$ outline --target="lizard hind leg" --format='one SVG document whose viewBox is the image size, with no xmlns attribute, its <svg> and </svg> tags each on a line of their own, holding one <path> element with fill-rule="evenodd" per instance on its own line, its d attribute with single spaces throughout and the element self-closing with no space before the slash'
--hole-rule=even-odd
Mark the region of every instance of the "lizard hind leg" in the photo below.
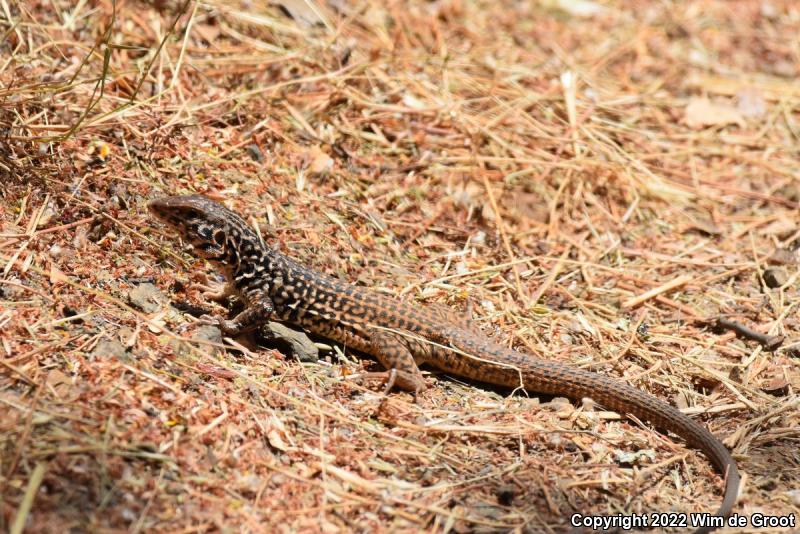
<svg viewBox="0 0 800 534">
<path fill-rule="evenodd" d="M 411 391 L 414 395 L 426 388 L 425 380 L 415 360 L 415 354 L 411 349 L 412 344 L 417 345 L 411 340 L 407 340 L 403 336 L 387 332 L 376 332 L 371 337 L 371 348 L 370 353 L 375 356 L 387 371 L 387 390 L 396 385 L 400 389 Z M 416 354 L 417 358 L 421 358 L 422 354 Z"/>
</svg>

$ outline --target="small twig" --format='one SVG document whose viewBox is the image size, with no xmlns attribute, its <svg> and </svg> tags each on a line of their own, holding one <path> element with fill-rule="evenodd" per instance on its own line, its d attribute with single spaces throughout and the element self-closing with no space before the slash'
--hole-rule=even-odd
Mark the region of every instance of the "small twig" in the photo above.
<svg viewBox="0 0 800 534">
<path fill-rule="evenodd" d="M 719 330 L 732 330 L 738 335 L 744 338 L 756 341 L 761 344 L 764 350 L 771 352 L 779 348 L 783 343 L 785 338 L 781 335 L 770 335 L 755 331 L 740 323 L 722 317 L 716 318 L 715 328 Z"/>
<path fill-rule="evenodd" d="M 0 233 L 0 238 L 10 238 L 18 241 L 20 239 L 37 236 L 68 229 L 73 227 L 82 225 L 95 220 L 98 216 L 91 216 L 69 223 L 36 231 L 31 234 L 9 233 L 6 234 Z M 14 244 L 9 242 L 4 242 L 3 245 Z"/>
<path fill-rule="evenodd" d="M 685 284 L 693 279 L 693 277 L 689 275 L 682 275 L 658 287 L 652 289 L 637 297 L 633 297 L 623 302 L 621 306 L 624 309 L 632 308 L 663 293 L 670 291 Z"/>
<path fill-rule="evenodd" d="M 653 300 L 660 303 L 680 311 L 687 315 L 686 319 L 693 320 L 700 320 L 700 313 L 688 305 L 676 301 L 662 295 L 656 295 Z M 640 289 L 632 284 L 630 284 L 623 282 L 617 282 L 618 287 L 632 291 L 636 291 Z"/>
</svg>

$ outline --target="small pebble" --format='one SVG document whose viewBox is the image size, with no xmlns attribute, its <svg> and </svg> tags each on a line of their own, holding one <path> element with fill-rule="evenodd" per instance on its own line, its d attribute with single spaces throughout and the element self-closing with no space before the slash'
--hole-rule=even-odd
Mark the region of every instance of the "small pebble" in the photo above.
<svg viewBox="0 0 800 534">
<path fill-rule="evenodd" d="M 769 268 L 764 271 L 763 277 L 766 284 L 768 288 L 775 288 L 780 287 L 788 282 L 788 275 L 783 269 L 779 268 Z"/>
<path fill-rule="evenodd" d="M 99 341 L 91 354 L 92 358 L 96 359 L 101 358 L 115 358 L 124 362 L 130 362 L 132 359 L 128 352 L 126 347 L 119 342 L 120 341 L 105 338 Z"/>
<path fill-rule="evenodd" d="M 276 339 L 281 340 L 287 344 L 292 354 L 302 362 L 317 362 L 319 359 L 319 349 L 303 330 L 294 329 L 280 323 L 271 321 L 261 327 L 261 334 L 270 339 Z"/>
<path fill-rule="evenodd" d="M 146 313 L 153 313 L 161 309 L 163 305 L 167 304 L 168 300 L 158 287 L 151 283 L 143 283 L 138 285 L 129 292 L 128 297 L 129 303 L 136 308 Z"/>
</svg>

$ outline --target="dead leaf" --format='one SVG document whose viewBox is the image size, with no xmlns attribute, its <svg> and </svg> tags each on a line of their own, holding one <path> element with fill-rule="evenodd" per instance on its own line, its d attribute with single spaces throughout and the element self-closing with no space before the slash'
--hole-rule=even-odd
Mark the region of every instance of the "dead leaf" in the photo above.
<svg viewBox="0 0 800 534">
<path fill-rule="evenodd" d="M 49 276 L 51 284 L 56 285 L 67 282 L 69 278 L 54 264 L 56 263 L 51 263 L 50 268 Z"/>
<path fill-rule="evenodd" d="M 428 106 L 421 100 L 415 96 L 410 93 L 405 93 L 402 98 L 402 101 L 405 106 L 410 108 L 419 110 L 424 109 Z"/>
<path fill-rule="evenodd" d="M 467 208 L 481 204 L 484 197 L 486 197 L 484 188 L 480 185 L 474 182 L 468 182 L 457 187 L 452 196 L 455 204 L 460 207 Z"/>
<path fill-rule="evenodd" d="M 72 379 L 57 369 L 55 369 L 48 372 L 45 380 L 48 387 L 50 387 L 62 400 L 67 394 L 73 386 Z"/>
<path fill-rule="evenodd" d="M 783 239 L 787 238 L 796 232 L 798 228 L 796 223 L 788 219 L 778 219 L 763 227 L 758 234 L 766 236 L 775 237 L 779 239 Z"/>
<path fill-rule="evenodd" d="M 88 239 L 89 225 L 87 224 L 85 225 L 81 225 L 76 228 L 74 237 L 72 242 L 74 247 L 78 250 L 84 250 L 88 244 Z"/>
<path fill-rule="evenodd" d="M 314 146 L 308 151 L 307 155 L 309 162 L 308 171 L 313 174 L 327 174 L 332 170 L 334 162 L 333 159 L 318 146 Z"/>
<path fill-rule="evenodd" d="M 744 119 L 737 109 L 726 103 L 720 102 L 712 101 L 704 97 L 697 97 L 691 99 L 685 111 L 685 121 L 688 126 L 696 129 L 708 126 L 712 126 L 730 124 L 744 125 Z"/>
<path fill-rule="evenodd" d="M 214 365 L 206 364 L 202 363 L 198 363 L 196 366 L 199 371 L 203 373 L 213 377 L 231 380 L 236 378 L 238 375 L 234 372 L 230 370 Z"/>
<path fill-rule="evenodd" d="M 281 0 L 278 5 L 288 16 L 300 24 L 309 27 L 316 25 L 322 25 L 326 27 L 327 23 L 323 16 L 320 6 L 312 0 Z"/>
<path fill-rule="evenodd" d="M 274 416 L 271 416 L 268 421 L 267 440 L 272 447 L 278 450 L 285 452 L 290 449 L 290 439 L 283 423 L 280 419 Z"/>
<path fill-rule="evenodd" d="M 690 224 L 686 226 L 683 232 L 693 231 L 709 236 L 718 236 L 722 235 L 722 231 L 709 220 L 693 220 Z"/>
<path fill-rule="evenodd" d="M 161 311 L 156 313 L 149 319 L 148 324 L 148 330 L 153 333 L 157 334 L 162 332 L 166 324 L 164 317 L 168 311 L 165 309 Z"/>
<path fill-rule="evenodd" d="M 759 118 L 766 115 L 767 107 L 763 93 L 760 89 L 753 87 L 745 87 L 738 91 L 737 95 L 737 109 L 742 116 L 748 118 Z"/>
<path fill-rule="evenodd" d="M 198 35 L 205 41 L 210 44 L 216 42 L 221 32 L 221 28 L 217 25 L 201 24 L 197 24 L 193 26 L 193 31 Z"/>
<path fill-rule="evenodd" d="M 794 265 L 798 263 L 798 258 L 797 254 L 793 251 L 789 249 L 776 249 L 767 260 L 769 263 L 779 265 Z"/>
<path fill-rule="evenodd" d="M 761 388 L 765 392 L 774 396 L 786 396 L 788 393 L 789 383 L 785 378 L 776 376 L 768 380 Z"/>
<path fill-rule="evenodd" d="M 533 221 L 544 223 L 548 222 L 550 214 L 550 208 L 547 203 L 542 202 L 542 197 L 536 193 L 517 192 L 507 200 L 506 206 L 511 210 L 514 215 L 520 218 L 526 218 Z"/>
</svg>

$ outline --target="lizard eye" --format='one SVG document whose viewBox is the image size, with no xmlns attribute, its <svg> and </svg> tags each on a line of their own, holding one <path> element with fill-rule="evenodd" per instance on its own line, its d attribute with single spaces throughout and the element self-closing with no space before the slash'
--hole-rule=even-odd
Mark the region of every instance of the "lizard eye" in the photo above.
<svg viewBox="0 0 800 534">
<path fill-rule="evenodd" d="M 213 234 L 213 238 L 214 242 L 218 245 L 223 245 L 225 241 L 225 237 L 224 232 L 220 231 L 218 231 Z"/>
</svg>

